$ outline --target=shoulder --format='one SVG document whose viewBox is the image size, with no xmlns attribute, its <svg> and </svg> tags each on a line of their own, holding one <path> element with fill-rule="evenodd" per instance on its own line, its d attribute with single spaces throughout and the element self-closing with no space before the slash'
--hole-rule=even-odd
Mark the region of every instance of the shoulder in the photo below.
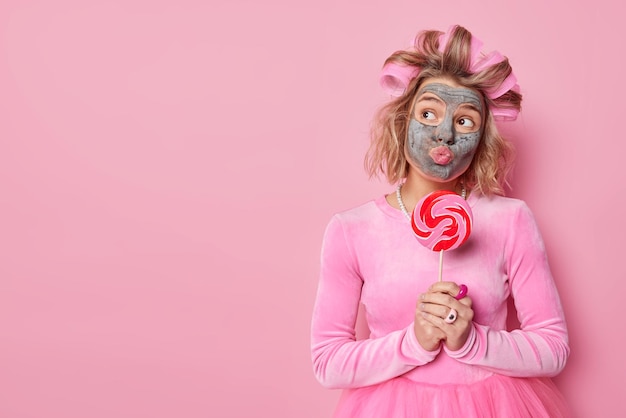
<svg viewBox="0 0 626 418">
<path fill-rule="evenodd" d="M 480 196 L 472 208 L 477 227 L 486 231 L 493 236 L 498 236 L 506 240 L 518 240 L 527 237 L 538 243 L 541 239 L 537 223 L 533 213 L 525 201 L 520 199 L 500 196 Z"/>
<path fill-rule="evenodd" d="M 377 213 L 377 207 L 376 200 L 371 200 L 355 207 L 335 213 L 327 224 L 324 236 L 322 248 L 323 259 L 330 260 L 334 260 L 339 253 L 339 259 L 346 261 L 355 259 L 355 251 L 354 246 L 363 239 L 363 234 L 370 234 L 371 224 L 376 223 Z"/>
<path fill-rule="evenodd" d="M 528 216 L 532 217 L 531 211 L 526 202 L 520 199 L 495 195 L 489 196 L 479 195 L 474 201 L 472 208 L 476 213 L 487 218 L 499 217 L 510 218 L 508 217 L 516 218 L 520 216 Z"/>
<path fill-rule="evenodd" d="M 350 223 L 359 222 L 365 220 L 370 219 L 375 216 L 380 212 L 378 207 L 380 198 L 376 199 L 373 199 L 359 205 L 346 210 L 341 211 L 337 212 L 333 215 L 333 219 L 339 220 L 343 223 Z"/>
<path fill-rule="evenodd" d="M 386 204 L 385 196 L 380 197 L 363 203 L 349 209 L 337 212 L 332 216 L 328 225 L 327 230 L 341 230 L 344 234 L 351 235 L 360 235 L 384 225 L 393 220 L 393 216 L 389 214 L 394 210 Z"/>
</svg>

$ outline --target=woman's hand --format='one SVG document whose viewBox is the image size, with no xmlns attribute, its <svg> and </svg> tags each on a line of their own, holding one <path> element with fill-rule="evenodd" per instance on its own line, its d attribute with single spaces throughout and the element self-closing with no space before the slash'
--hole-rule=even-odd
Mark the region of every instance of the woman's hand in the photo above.
<svg viewBox="0 0 626 418">
<path fill-rule="evenodd" d="M 470 298 L 466 296 L 459 300 L 454 298 L 459 294 L 460 286 L 453 282 L 437 282 L 430 287 L 428 292 L 421 295 L 418 304 L 418 313 L 416 317 L 415 323 L 418 324 L 417 317 L 419 316 L 444 334 L 443 339 L 448 349 L 454 351 L 458 350 L 463 347 L 470 333 L 472 320 L 474 315 L 472 308 L 472 302 Z M 450 314 L 452 309 L 456 312 L 456 317 L 452 323 L 444 321 Z M 435 331 L 431 331 L 431 334 L 438 335 Z"/>
<path fill-rule="evenodd" d="M 440 329 L 427 320 L 423 315 L 423 312 L 420 308 L 421 301 L 418 300 L 418 304 L 415 312 L 414 325 L 414 332 L 419 343 L 426 351 L 434 351 L 438 349 L 442 340 L 446 338 L 446 334 Z"/>
</svg>

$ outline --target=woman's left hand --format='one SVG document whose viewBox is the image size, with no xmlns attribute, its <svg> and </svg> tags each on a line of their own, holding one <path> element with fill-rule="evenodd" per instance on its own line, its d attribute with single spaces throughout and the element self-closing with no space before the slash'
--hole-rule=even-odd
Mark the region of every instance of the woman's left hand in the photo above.
<svg viewBox="0 0 626 418">
<path fill-rule="evenodd" d="M 472 320 L 474 315 L 472 308 L 472 302 L 468 295 L 459 300 L 455 298 L 459 293 L 461 287 L 453 282 L 436 282 L 429 288 L 428 292 L 420 295 L 420 302 L 419 306 L 425 319 L 443 331 L 446 336 L 445 340 L 445 344 L 448 349 L 454 351 L 458 350 L 463 347 L 470 333 Z M 446 318 L 452 313 L 456 313 L 456 318 L 451 322 L 446 322 Z"/>
</svg>

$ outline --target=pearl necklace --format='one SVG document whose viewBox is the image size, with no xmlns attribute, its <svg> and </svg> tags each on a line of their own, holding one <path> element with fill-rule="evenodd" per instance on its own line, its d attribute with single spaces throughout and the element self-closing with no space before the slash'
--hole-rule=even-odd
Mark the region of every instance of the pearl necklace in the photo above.
<svg viewBox="0 0 626 418">
<path fill-rule="evenodd" d="M 401 189 L 404 184 L 405 183 L 402 183 L 397 185 L 396 194 L 398 204 L 400 208 L 406 217 L 409 221 L 411 220 L 411 216 L 406 208 L 402 199 L 401 193 Z M 462 185 L 461 196 L 464 199 L 466 199 L 467 192 L 465 187 L 466 186 Z"/>
</svg>

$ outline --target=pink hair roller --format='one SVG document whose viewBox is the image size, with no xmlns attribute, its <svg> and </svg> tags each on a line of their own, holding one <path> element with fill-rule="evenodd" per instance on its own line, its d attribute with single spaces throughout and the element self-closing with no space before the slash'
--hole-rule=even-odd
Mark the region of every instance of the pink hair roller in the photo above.
<svg viewBox="0 0 626 418">
<path fill-rule="evenodd" d="M 475 73 L 482 71 L 489 67 L 497 64 L 505 60 L 505 57 L 497 51 L 493 51 L 481 57 L 480 51 L 476 51 L 476 48 L 480 49 L 483 43 L 472 36 L 471 48 L 472 54 L 470 70 Z M 496 88 L 488 90 L 485 92 L 490 99 L 497 99 L 508 91 L 513 90 L 519 92 L 519 87 L 516 77 L 512 71 L 507 78 Z M 491 109 L 494 120 L 509 121 L 515 121 L 520 111 L 514 109 L 498 108 Z M 450 33 L 454 29 L 454 25 L 447 31 Z M 448 34 L 445 39 L 448 39 L 450 35 Z M 440 47 L 441 50 L 441 42 Z"/>
<path fill-rule="evenodd" d="M 394 97 L 398 97 L 405 93 L 409 83 L 419 74 L 420 68 L 390 62 L 383 67 L 380 79 L 380 84 L 384 91 Z"/>
</svg>

